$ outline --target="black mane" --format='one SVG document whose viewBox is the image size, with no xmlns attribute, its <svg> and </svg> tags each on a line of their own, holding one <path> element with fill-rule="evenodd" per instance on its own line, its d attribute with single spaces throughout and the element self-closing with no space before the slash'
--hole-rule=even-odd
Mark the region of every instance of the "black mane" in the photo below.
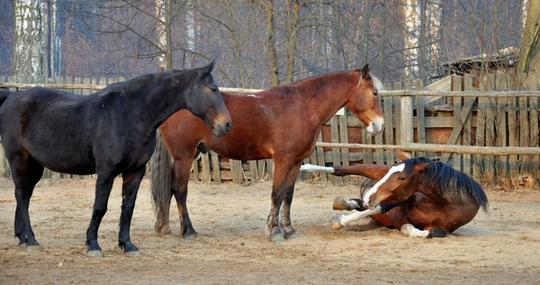
<svg viewBox="0 0 540 285">
<path fill-rule="evenodd" d="M 403 161 L 405 164 L 405 171 L 408 176 L 412 174 L 413 166 L 419 163 L 429 163 L 429 166 L 421 173 L 419 178 L 421 182 L 429 185 L 437 189 L 444 198 L 455 198 L 457 194 L 463 198 L 474 199 L 487 213 L 488 204 L 488 200 L 481 186 L 473 179 L 464 173 L 454 169 L 450 166 L 444 163 L 423 157 L 416 157 Z"/>
</svg>

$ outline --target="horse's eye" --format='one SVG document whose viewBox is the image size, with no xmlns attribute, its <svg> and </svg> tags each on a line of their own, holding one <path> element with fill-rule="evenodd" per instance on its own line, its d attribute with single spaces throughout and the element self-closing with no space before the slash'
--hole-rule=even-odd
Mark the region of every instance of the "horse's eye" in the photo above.
<svg viewBox="0 0 540 285">
<path fill-rule="evenodd" d="M 376 96 L 378 95 L 378 91 L 376 89 L 374 92 L 373 90 L 373 95 Z"/>
<path fill-rule="evenodd" d="M 214 86 L 209 89 L 213 92 L 218 92 L 219 91 L 218 87 Z"/>
<path fill-rule="evenodd" d="M 404 176 L 399 176 L 398 179 L 400 180 L 404 180 L 407 178 Z"/>
</svg>

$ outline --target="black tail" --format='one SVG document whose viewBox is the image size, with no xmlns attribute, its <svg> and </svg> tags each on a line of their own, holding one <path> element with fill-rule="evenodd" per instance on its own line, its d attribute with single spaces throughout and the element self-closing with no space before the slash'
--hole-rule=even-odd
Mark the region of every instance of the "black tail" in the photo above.
<svg viewBox="0 0 540 285">
<path fill-rule="evenodd" d="M 0 89 L 0 106 L 1 106 L 11 93 L 12 92 L 7 89 Z"/>
</svg>

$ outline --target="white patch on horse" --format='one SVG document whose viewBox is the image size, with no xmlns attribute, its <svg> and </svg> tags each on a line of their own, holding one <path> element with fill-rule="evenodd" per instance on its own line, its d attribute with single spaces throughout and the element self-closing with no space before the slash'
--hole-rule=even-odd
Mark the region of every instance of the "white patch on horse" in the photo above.
<svg viewBox="0 0 540 285">
<path fill-rule="evenodd" d="M 333 169 L 335 168 L 322 166 L 309 164 L 305 164 L 300 166 L 300 172 L 316 172 L 333 173 L 336 171 Z"/>
<path fill-rule="evenodd" d="M 394 166 L 392 166 L 382 179 L 377 182 L 372 188 L 367 191 L 363 198 L 364 205 L 368 205 L 371 196 L 377 192 L 380 186 L 384 184 L 394 173 L 402 172 L 405 168 L 405 164 L 401 162 L 401 164 Z"/>
<path fill-rule="evenodd" d="M 402 233 L 403 234 L 410 237 L 420 237 L 425 238 L 429 235 L 429 231 L 427 230 L 422 230 L 418 229 L 413 225 L 408 223 L 401 226 L 400 230 Z"/>
<path fill-rule="evenodd" d="M 258 97 L 254 94 L 247 94 L 246 97 Z"/>
<path fill-rule="evenodd" d="M 370 133 L 377 133 L 382 131 L 384 124 L 384 119 L 382 116 L 378 116 L 372 121 L 371 121 L 366 130 Z"/>
</svg>

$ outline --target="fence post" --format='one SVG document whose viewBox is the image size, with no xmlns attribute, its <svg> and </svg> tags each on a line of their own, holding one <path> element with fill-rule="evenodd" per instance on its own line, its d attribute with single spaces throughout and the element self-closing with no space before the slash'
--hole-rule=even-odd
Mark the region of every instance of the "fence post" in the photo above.
<svg viewBox="0 0 540 285">
<path fill-rule="evenodd" d="M 400 145 L 404 145 L 412 143 L 414 138 L 413 135 L 414 130 L 413 129 L 413 111 L 412 96 L 408 95 L 404 95 L 400 97 L 400 111 L 401 116 L 400 121 L 401 134 L 400 139 Z"/>
</svg>

